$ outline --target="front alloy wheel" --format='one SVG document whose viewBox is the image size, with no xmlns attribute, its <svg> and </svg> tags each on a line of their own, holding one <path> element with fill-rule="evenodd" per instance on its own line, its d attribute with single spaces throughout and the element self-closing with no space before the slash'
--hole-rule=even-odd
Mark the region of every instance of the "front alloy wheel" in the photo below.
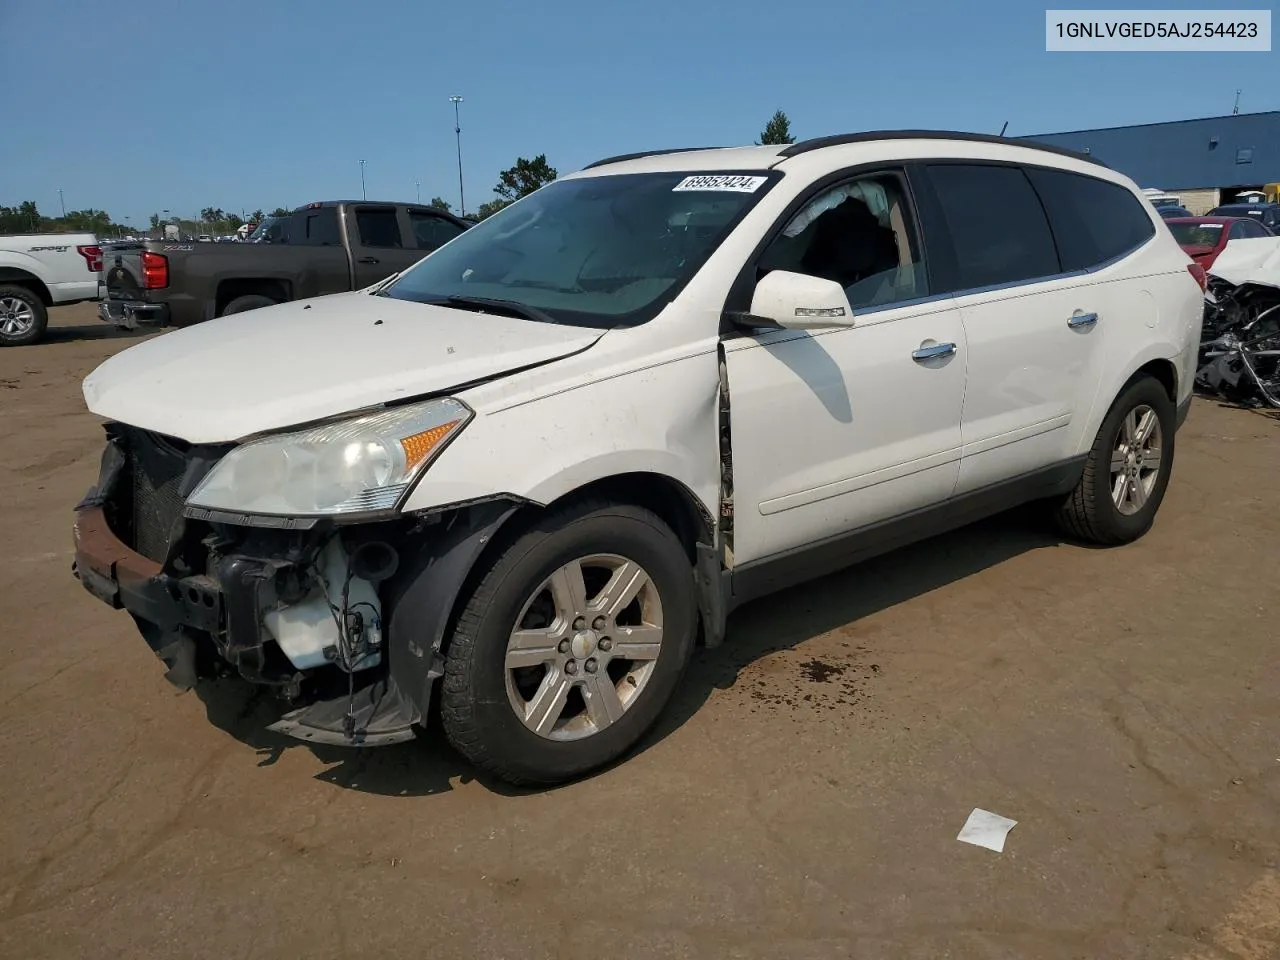
<svg viewBox="0 0 1280 960">
<path fill-rule="evenodd" d="M 1142 404 L 1129 411 L 1123 420 L 1111 458 L 1111 498 L 1121 515 L 1130 516 L 1138 513 L 1150 498 L 1160 477 L 1162 461 L 1162 441 L 1163 433 L 1158 416 L 1151 406 Z"/>
<path fill-rule="evenodd" d="M 671 697 L 690 658 L 696 637 L 697 605 L 690 558 L 684 545 L 658 516 L 638 506 L 585 502 L 545 515 L 487 560 L 482 578 L 467 600 L 448 644 L 440 701 L 443 724 L 450 743 L 478 767 L 516 784 L 550 784 L 568 780 L 603 766 L 626 752 L 649 730 Z"/>
<path fill-rule="evenodd" d="M 597 734 L 621 718 L 642 693 L 654 671 L 662 646 L 662 602 L 648 573 L 639 564 L 615 554 L 598 554 L 570 561 L 545 580 L 531 595 L 506 646 L 506 687 L 510 705 L 527 728 L 551 740 L 573 740 Z"/>
</svg>

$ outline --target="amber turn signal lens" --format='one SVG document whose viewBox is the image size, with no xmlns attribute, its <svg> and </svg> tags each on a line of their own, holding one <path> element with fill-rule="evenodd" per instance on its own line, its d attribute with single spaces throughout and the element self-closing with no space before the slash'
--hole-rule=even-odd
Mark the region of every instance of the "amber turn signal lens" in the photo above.
<svg viewBox="0 0 1280 960">
<path fill-rule="evenodd" d="M 442 441 L 460 424 L 461 420 L 454 420 L 431 429 L 399 440 L 406 458 L 406 470 L 411 470 L 427 458 L 438 445 Z"/>
</svg>

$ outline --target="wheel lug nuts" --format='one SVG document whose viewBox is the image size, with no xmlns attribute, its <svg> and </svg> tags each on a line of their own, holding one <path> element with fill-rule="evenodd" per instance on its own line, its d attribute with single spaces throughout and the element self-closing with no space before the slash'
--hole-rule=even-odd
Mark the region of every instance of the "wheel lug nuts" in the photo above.
<svg viewBox="0 0 1280 960">
<path fill-rule="evenodd" d="M 586 622 L 583 617 L 579 616 L 573 622 L 573 628 L 579 631 L 585 629 Z"/>
<path fill-rule="evenodd" d="M 595 674 L 599 666 L 594 658 L 592 659 L 588 659 L 585 664 L 585 669 L 587 673 Z"/>
<path fill-rule="evenodd" d="M 599 639 L 598 648 L 603 651 L 607 651 L 611 650 L 613 643 L 611 639 L 607 637 Z"/>
<path fill-rule="evenodd" d="M 592 626 L 594 630 L 599 631 L 604 629 L 605 625 L 605 618 L 602 616 L 597 616 L 593 622 Z"/>
<path fill-rule="evenodd" d="M 571 646 L 570 641 L 566 639 L 559 642 L 557 649 L 561 653 L 565 653 L 569 652 Z"/>
<path fill-rule="evenodd" d="M 575 675 L 577 672 L 577 665 L 575 661 L 569 661 L 564 668 L 564 672 L 568 675 Z"/>
</svg>

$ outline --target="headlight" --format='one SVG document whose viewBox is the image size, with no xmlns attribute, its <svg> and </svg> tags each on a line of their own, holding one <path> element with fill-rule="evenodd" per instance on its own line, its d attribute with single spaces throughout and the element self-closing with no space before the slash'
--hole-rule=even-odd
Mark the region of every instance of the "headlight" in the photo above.
<svg viewBox="0 0 1280 960">
<path fill-rule="evenodd" d="M 265 437 L 236 447 L 211 470 L 187 499 L 190 506 L 243 513 L 291 516 L 339 515 L 392 509 L 449 438 L 462 429 L 474 414 L 466 405 L 454 399 L 438 399 L 327 424 L 302 431 Z"/>
</svg>

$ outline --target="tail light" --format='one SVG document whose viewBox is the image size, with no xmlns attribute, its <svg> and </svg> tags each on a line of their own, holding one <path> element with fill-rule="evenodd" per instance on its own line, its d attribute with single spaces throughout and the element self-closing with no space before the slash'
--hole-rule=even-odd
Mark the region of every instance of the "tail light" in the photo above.
<svg viewBox="0 0 1280 960">
<path fill-rule="evenodd" d="M 168 286 L 168 260 L 166 256 L 145 250 L 141 254 L 141 262 L 142 284 L 145 289 L 160 289 Z"/>
<path fill-rule="evenodd" d="M 1204 267 L 1197 263 L 1188 263 L 1187 268 L 1198 284 L 1202 292 L 1206 291 L 1207 283 L 1207 276 Z"/>
<path fill-rule="evenodd" d="M 76 248 L 78 253 L 85 259 L 89 272 L 97 273 L 101 271 L 103 266 L 102 251 L 101 247 L 96 245 L 78 245 Z"/>
</svg>

